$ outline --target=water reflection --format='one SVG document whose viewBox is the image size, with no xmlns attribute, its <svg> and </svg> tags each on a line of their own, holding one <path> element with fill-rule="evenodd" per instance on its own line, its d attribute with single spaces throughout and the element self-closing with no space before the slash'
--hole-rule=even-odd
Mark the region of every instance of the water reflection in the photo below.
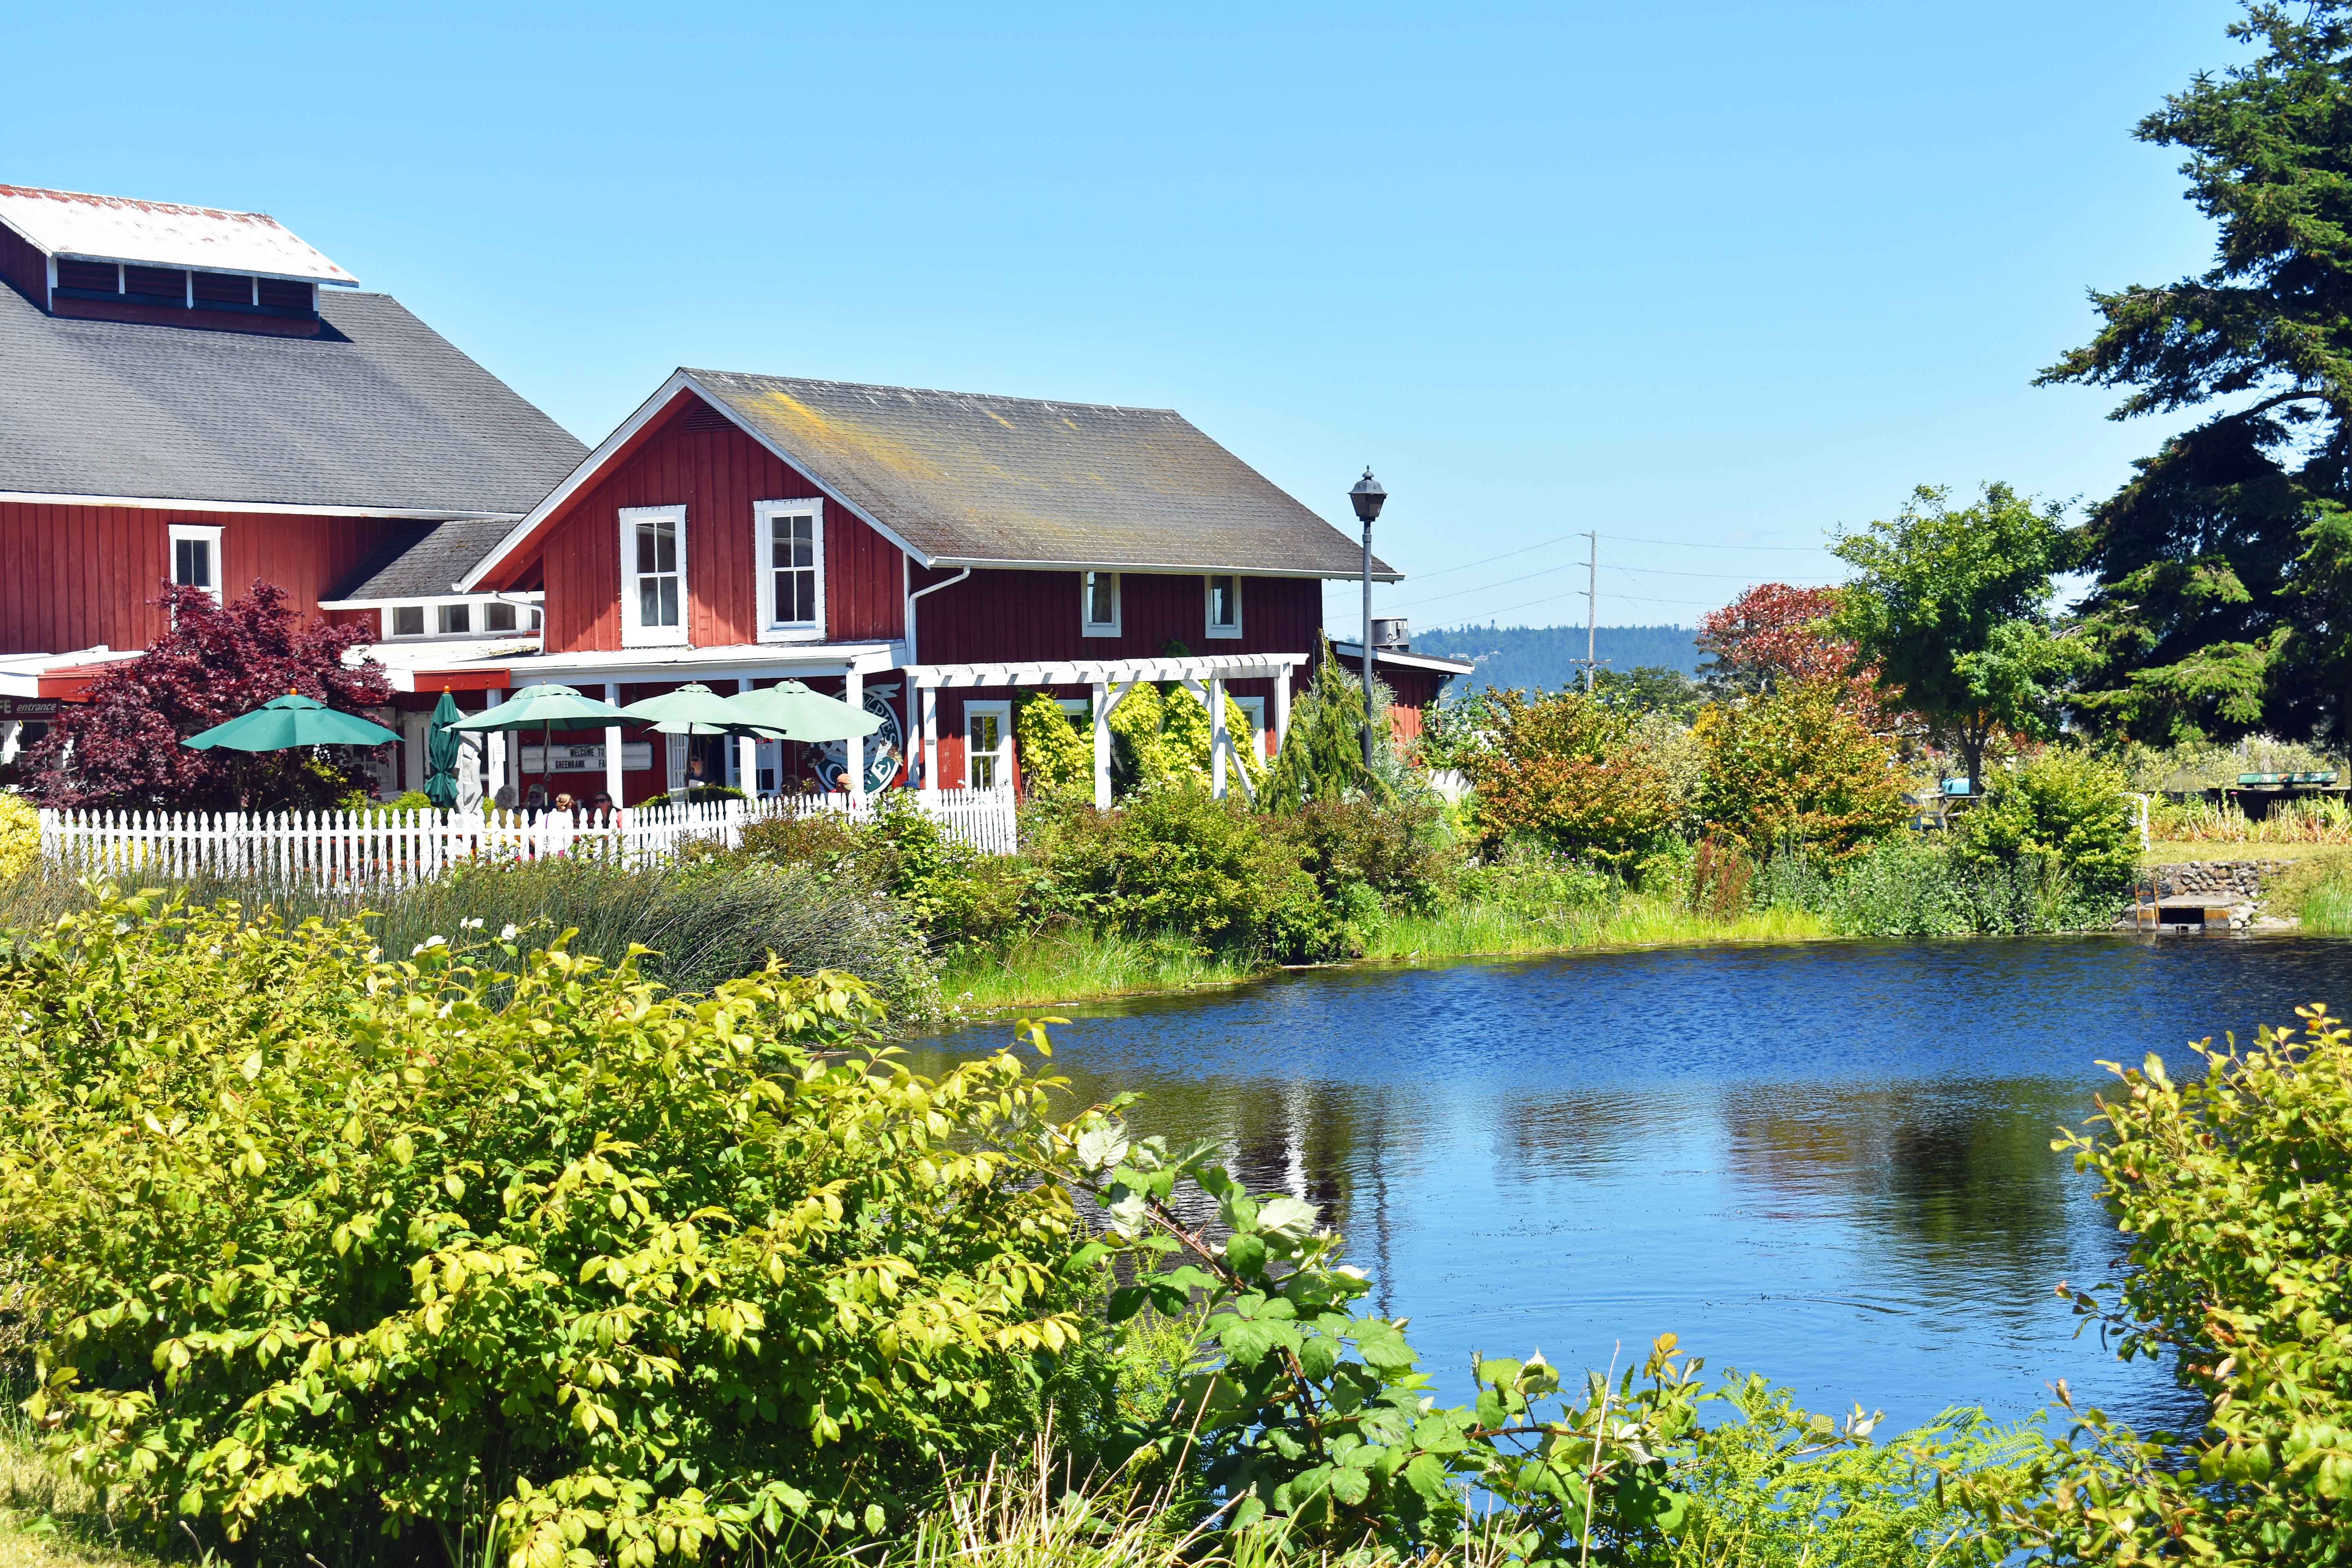
<svg viewBox="0 0 2352 1568">
<path fill-rule="evenodd" d="M 1963 1401 L 2018 1415 L 2045 1403 L 2049 1380 L 2142 1421 L 2181 1408 L 2160 1371 L 2118 1365 L 2074 1332 L 2053 1282 L 2102 1278 L 2123 1247 L 2067 1158 L 2048 1148 L 2053 1127 L 2080 1124 L 2105 1077 L 2095 1058 L 2136 1060 L 2155 1047 L 2179 1062 L 2187 1037 L 2290 1018 L 2295 1004 L 2352 994 L 2352 946 L 2305 940 L 2149 942 L 2098 939 L 1601 954 L 1539 963 L 1293 974 L 1235 992 L 1100 1009 L 1058 1030 L 1055 1063 L 1080 1100 L 1140 1090 L 1131 1119 L 1142 1131 L 1216 1139 L 1245 1179 L 1322 1204 L 1379 1283 L 1382 1310 L 1412 1316 L 1423 1354 L 1458 1394 L 1473 1349 L 1600 1365 L 1669 1329 L 1711 1358 L 1792 1382 L 1816 1407 L 1881 1406 L 1906 1424 Z M 945 1052 L 992 1047 L 1003 1031 L 983 1027 L 935 1042 Z"/>
</svg>

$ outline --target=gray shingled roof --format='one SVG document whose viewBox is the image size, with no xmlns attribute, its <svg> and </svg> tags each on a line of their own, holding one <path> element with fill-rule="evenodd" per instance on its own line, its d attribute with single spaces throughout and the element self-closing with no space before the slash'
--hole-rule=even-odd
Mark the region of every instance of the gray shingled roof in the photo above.
<svg viewBox="0 0 2352 1568">
<path fill-rule="evenodd" d="M 329 596 L 331 602 L 413 599 L 450 595 L 455 584 L 496 546 L 511 526 L 503 520 L 461 520 L 437 523 L 397 524 L 376 552 Z"/>
<path fill-rule="evenodd" d="M 1171 410 L 1123 407 L 691 370 L 684 373 L 819 480 L 934 561 L 1234 570 L 1343 576 L 1360 569 L 1360 546 Z"/>
<path fill-rule="evenodd" d="M 585 455 L 577 439 L 385 295 L 328 293 L 320 309 L 333 332 L 313 339 L 48 316 L 12 289 L 0 285 L 0 491 L 523 515 Z"/>
</svg>

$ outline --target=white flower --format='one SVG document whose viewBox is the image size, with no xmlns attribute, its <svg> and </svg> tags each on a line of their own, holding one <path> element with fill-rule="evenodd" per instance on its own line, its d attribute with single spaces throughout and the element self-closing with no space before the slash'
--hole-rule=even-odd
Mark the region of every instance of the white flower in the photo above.
<svg viewBox="0 0 2352 1568">
<path fill-rule="evenodd" d="M 461 930 L 467 929 L 478 930 L 482 928 L 485 923 L 484 920 L 478 917 L 475 917 L 463 920 L 459 922 Z"/>
<path fill-rule="evenodd" d="M 412 957 L 419 956 L 429 949 L 446 945 L 446 937 L 440 935 L 433 935 L 425 942 L 415 945 L 412 950 Z"/>
<path fill-rule="evenodd" d="M 503 926 L 500 934 L 500 939 L 504 941 L 511 941 L 517 936 L 519 928 L 514 922 L 509 922 Z"/>
</svg>

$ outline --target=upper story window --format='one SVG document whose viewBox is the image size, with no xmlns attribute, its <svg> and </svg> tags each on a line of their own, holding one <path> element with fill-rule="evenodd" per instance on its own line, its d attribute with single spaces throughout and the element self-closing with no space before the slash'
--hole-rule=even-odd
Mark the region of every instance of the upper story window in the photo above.
<svg viewBox="0 0 2352 1568">
<path fill-rule="evenodd" d="M 436 626 L 438 634 L 444 636 L 469 636 L 472 630 L 471 605 L 462 604 L 445 604 L 437 606 Z"/>
<path fill-rule="evenodd" d="M 389 610 L 390 636 L 404 637 L 424 636 L 425 621 L 425 606 L 417 605 L 394 606 Z"/>
<path fill-rule="evenodd" d="M 1081 574 L 1083 635 L 1090 637 L 1118 637 L 1122 632 L 1120 574 L 1115 572 L 1089 572 Z"/>
<path fill-rule="evenodd" d="M 172 524 L 168 526 L 172 552 L 172 580 L 175 584 L 204 588 L 218 602 L 221 598 L 221 527 L 216 525 Z"/>
<path fill-rule="evenodd" d="M 804 500 L 755 503 L 760 637 L 762 641 L 821 640 L 824 627 L 824 541 L 821 501 Z"/>
<path fill-rule="evenodd" d="M 625 647 L 684 644 L 688 639 L 685 623 L 687 591 L 686 507 L 680 506 L 620 509 L 622 642 Z"/>
<path fill-rule="evenodd" d="M 1205 595 L 1205 635 L 1212 638 L 1238 638 L 1243 635 L 1240 579 L 1236 574 L 1209 574 L 1204 578 Z"/>
<path fill-rule="evenodd" d="M 541 627 L 541 611 L 538 605 L 518 605 L 514 603 L 494 600 L 483 606 L 483 627 L 488 632 L 514 632 L 524 628 L 537 632 Z"/>
</svg>

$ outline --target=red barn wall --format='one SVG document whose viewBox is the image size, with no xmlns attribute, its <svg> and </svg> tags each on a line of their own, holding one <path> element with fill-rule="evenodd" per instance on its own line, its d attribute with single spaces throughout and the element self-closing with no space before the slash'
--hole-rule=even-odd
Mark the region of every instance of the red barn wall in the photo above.
<svg viewBox="0 0 2352 1568">
<path fill-rule="evenodd" d="M 695 647 L 753 643 L 758 640 L 754 502 L 822 497 L 821 489 L 698 399 L 687 395 L 594 483 L 581 489 L 551 521 L 541 553 L 549 652 L 621 648 L 618 510 L 628 507 L 685 504 L 688 641 Z M 824 507 L 827 641 L 887 641 L 903 635 L 902 552 L 841 507 L 828 500 Z"/>
<path fill-rule="evenodd" d="M 1038 659 L 1111 658 L 1158 656 L 1175 641 L 1192 654 L 1280 652 L 1314 653 L 1321 627 L 1321 584 L 1312 579 L 1244 577 L 1242 588 L 1243 637 L 1208 639 L 1203 578 L 1200 574 L 1123 574 L 1121 584 L 1121 637 L 1083 636 L 1079 573 L 1018 570 L 977 570 L 970 578 L 916 601 L 918 657 L 924 664 Z M 954 577 L 953 572 L 915 572 L 915 589 Z"/>
<path fill-rule="evenodd" d="M 169 525 L 179 522 L 222 527 L 222 591 L 233 600 L 261 577 L 288 589 L 297 610 L 312 616 L 321 596 L 335 590 L 376 549 L 392 525 L 381 520 L 271 514 L 179 512 L 160 509 L 0 502 L 0 653 L 60 653 L 104 645 L 119 650 L 144 647 L 165 628 L 164 616 L 152 604 L 172 573 Z"/>
<path fill-rule="evenodd" d="M 45 254 L 5 226 L 0 226 L 0 277 L 15 286 L 37 304 L 46 309 L 49 303 L 47 292 L 47 260 Z"/>
</svg>

